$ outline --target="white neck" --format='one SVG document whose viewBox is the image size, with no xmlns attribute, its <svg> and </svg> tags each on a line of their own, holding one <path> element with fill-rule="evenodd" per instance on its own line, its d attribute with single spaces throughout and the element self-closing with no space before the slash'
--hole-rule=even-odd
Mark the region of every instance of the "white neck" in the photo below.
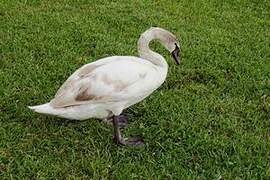
<svg viewBox="0 0 270 180">
<path fill-rule="evenodd" d="M 151 41 L 156 39 L 161 41 L 162 42 L 161 38 L 159 36 L 159 29 L 157 28 L 150 28 L 150 29 L 143 33 L 140 37 L 138 41 L 138 52 L 140 57 L 147 60 L 156 65 L 166 69 L 166 70 L 168 69 L 168 65 L 164 57 L 161 55 L 153 51 L 149 48 L 149 44 Z"/>
</svg>

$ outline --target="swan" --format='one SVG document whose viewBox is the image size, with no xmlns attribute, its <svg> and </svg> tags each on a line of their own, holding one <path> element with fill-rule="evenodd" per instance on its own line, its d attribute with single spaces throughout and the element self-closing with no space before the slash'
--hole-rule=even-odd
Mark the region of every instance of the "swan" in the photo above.
<svg viewBox="0 0 270 180">
<path fill-rule="evenodd" d="M 167 30 L 157 27 L 152 27 L 142 33 L 138 41 L 138 49 L 139 57 L 131 56 L 113 56 L 104 58 L 82 66 L 71 75 L 58 90 L 55 96 L 50 102 L 41 105 L 31 106 L 27 106 L 32 110 L 38 113 L 52 115 L 68 119 L 79 120 L 83 120 L 91 118 L 106 119 L 112 118 L 114 130 L 114 138 L 118 144 L 125 145 L 143 145 L 143 139 L 137 137 L 123 138 L 120 129 L 121 125 L 127 123 L 127 117 L 121 115 L 123 110 L 143 100 L 159 87 L 164 82 L 167 75 L 168 65 L 164 57 L 150 49 L 148 44 L 153 40 L 158 40 L 170 53 L 179 66 L 180 61 L 179 57 L 180 47 L 179 43 L 175 36 Z"/>
</svg>

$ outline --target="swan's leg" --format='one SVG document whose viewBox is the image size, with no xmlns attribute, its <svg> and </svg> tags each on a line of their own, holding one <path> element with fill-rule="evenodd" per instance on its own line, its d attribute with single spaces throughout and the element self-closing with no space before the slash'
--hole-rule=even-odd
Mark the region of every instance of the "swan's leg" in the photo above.
<svg viewBox="0 0 270 180">
<path fill-rule="evenodd" d="M 120 129 L 119 120 L 118 121 L 119 116 L 113 116 L 113 120 L 114 132 L 114 137 L 117 143 L 124 145 L 128 145 L 139 146 L 144 144 L 142 138 L 136 137 L 131 137 L 127 139 L 124 139 L 121 135 Z"/>
<path fill-rule="evenodd" d="M 127 126 L 128 122 L 128 117 L 124 115 L 120 115 L 117 117 L 118 125 L 122 127 Z"/>
<path fill-rule="evenodd" d="M 124 115 L 119 115 L 117 119 L 118 123 L 118 124 L 120 127 L 124 127 L 127 126 L 128 122 L 128 117 Z M 104 122 L 109 124 L 113 124 L 113 116 L 105 119 L 103 119 Z"/>
</svg>

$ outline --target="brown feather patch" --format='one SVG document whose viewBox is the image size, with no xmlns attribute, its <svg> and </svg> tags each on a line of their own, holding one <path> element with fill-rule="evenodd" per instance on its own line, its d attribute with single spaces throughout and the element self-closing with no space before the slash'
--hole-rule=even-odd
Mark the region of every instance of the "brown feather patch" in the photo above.
<svg viewBox="0 0 270 180">
<path fill-rule="evenodd" d="M 75 99 L 77 101 L 89 101 L 93 99 L 95 99 L 96 96 L 92 95 L 88 93 L 88 88 L 84 90 L 77 95 Z"/>
<path fill-rule="evenodd" d="M 107 76 L 105 75 L 101 77 L 101 82 L 102 80 L 105 84 L 109 85 L 113 85 L 113 86 L 116 91 L 120 91 L 124 89 L 128 86 L 128 84 L 124 84 L 124 83 L 118 80 L 112 80 Z"/>
</svg>

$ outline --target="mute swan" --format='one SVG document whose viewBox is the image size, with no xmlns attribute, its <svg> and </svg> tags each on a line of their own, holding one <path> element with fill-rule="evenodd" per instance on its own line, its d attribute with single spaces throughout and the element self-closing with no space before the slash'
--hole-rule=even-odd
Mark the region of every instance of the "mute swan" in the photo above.
<svg viewBox="0 0 270 180">
<path fill-rule="evenodd" d="M 172 56 L 178 65 L 180 62 L 178 56 L 180 49 L 179 43 L 174 35 L 168 31 L 164 29 L 156 27 L 152 27 L 141 35 L 138 41 L 138 47 L 139 57 L 129 56 L 117 56 L 107 57 L 85 65 L 80 68 L 73 73 L 58 90 L 54 98 L 48 103 L 35 106 L 29 106 L 29 108 L 38 113 L 47 114 L 69 119 L 82 120 L 93 118 L 97 118 L 101 119 L 112 118 L 114 129 L 114 137 L 117 143 L 124 145 L 139 145 L 143 144 L 142 138 L 122 138 L 120 130 L 121 122 L 126 122 L 125 116 L 121 115 L 122 111 L 132 105 L 139 102 L 148 96 L 164 82 L 167 75 L 168 65 L 164 57 L 154 51 L 150 50 L 149 45 L 150 41 L 157 40 L 172 54 Z"/>
</svg>

